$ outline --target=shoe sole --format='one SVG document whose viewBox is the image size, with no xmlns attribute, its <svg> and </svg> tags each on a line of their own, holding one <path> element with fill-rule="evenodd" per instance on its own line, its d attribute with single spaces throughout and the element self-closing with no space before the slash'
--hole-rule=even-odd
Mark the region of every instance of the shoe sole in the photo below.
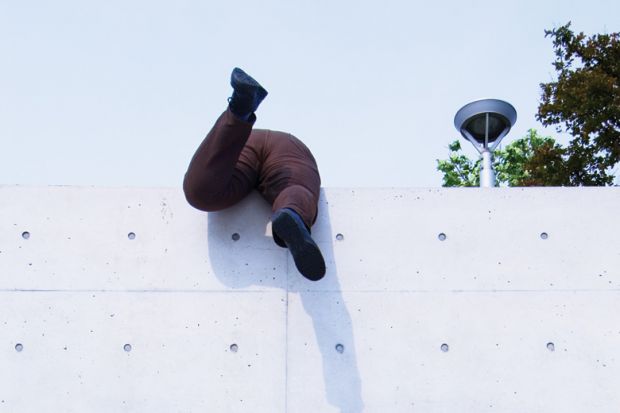
<svg viewBox="0 0 620 413">
<path fill-rule="evenodd" d="M 234 70 L 231 81 L 231 86 L 239 93 L 251 95 L 256 94 L 261 101 L 267 96 L 268 92 L 254 79 L 241 70 L 238 71 Z"/>
<path fill-rule="evenodd" d="M 309 235 L 300 229 L 294 218 L 285 213 L 281 213 L 272 221 L 272 230 L 287 244 L 299 272 L 308 279 L 314 281 L 320 280 L 325 274 L 326 269 L 324 259 L 319 248 Z"/>
</svg>

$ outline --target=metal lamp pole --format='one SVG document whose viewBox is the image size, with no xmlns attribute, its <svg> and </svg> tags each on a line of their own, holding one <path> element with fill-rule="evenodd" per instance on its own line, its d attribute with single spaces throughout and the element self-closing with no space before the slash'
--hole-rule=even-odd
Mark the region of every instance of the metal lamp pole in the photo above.
<svg viewBox="0 0 620 413">
<path fill-rule="evenodd" d="M 495 99 L 484 99 L 467 104 L 458 111 L 454 120 L 455 126 L 464 137 L 469 140 L 480 154 L 482 161 L 480 171 L 480 187 L 495 187 L 495 174 L 493 168 L 493 152 L 515 123 L 517 115 L 514 107 L 507 102 Z"/>
</svg>

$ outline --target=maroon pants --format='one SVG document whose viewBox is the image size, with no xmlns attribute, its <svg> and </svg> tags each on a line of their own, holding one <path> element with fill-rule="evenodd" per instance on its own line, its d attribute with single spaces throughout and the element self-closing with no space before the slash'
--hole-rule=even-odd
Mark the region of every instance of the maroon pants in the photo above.
<svg viewBox="0 0 620 413">
<path fill-rule="evenodd" d="M 227 110 L 219 118 L 197 150 L 190 163 L 184 179 L 183 188 L 188 202 L 197 209 L 208 211 L 217 211 L 233 205 L 245 197 L 252 189 L 257 189 L 272 206 L 273 211 L 283 208 L 291 208 L 299 214 L 309 228 L 316 221 L 320 184 L 320 178 L 315 159 L 307 147 L 299 140 L 290 134 L 267 130 L 252 130 L 255 116 L 248 122 L 240 120 Z"/>
</svg>

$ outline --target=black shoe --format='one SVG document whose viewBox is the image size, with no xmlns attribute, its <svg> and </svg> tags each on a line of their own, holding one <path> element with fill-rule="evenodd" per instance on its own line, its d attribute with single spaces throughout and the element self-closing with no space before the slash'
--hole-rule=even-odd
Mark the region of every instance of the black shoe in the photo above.
<svg viewBox="0 0 620 413">
<path fill-rule="evenodd" d="M 239 68 L 234 68 L 231 75 L 231 85 L 233 88 L 233 93 L 231 98 L 229 98 L 229 106 L 231 111 L 237 116 L 242 119 L 247 120 L 251 114 L 255 112 L 259 105 L 268 93 L 258 82 Z"/>
<path fill-rule="evenodd" d="M 300 273 L 308 279 L 314 281 L 320 280 L 325 274 L 326 269 L 324 259 L 319 248 L 311 237 L 309 231 L 301 218 L 297 213 L 290 209 L 280 209 L 273 214 L 272 219 L 272 230 L 286 245 L 289 249 L 293 257 L 296 266 Z"/>
</svg>

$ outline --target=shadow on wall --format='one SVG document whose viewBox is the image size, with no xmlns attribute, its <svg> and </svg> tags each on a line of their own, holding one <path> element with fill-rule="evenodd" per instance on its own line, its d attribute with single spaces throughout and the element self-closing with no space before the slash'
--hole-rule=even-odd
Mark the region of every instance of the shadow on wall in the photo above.
<svg viewBox="0 0 620 413">
<path fill-rule="evenodd" d="M 333 249 L 333 237 L 329 215 L 326 210 L 321 213 L 315 227 L 321 226 L 321 239 L 316 239 L 326 259 L 327 271 L 325 278 L 318 282 L 307 281 L 296 269 L 288 251 L 279 247 L 273 242 L 269 223 L 271 212 L 270 207 L 256 192 L 237 205 L 227 210 L 208 214 L 208 245 L 209 257 L 214 274 L 223 285 L 235 289 L 261 287 L 280 288 L 289 293 L 298 293 L 305 312 L 311 318 L 316 340 L 322 359 L 322 369 L 327 401 L 342 412 L 351 413 L 362 413 L 361 381 L 357 364 L 351 317 L 342 296 Z M 303 371 L 303 377 L 294 378 L 301 383 L 313 378 L 307 378 L 308 371 Z M 305 400 L 303 396 L 289 395 L 289 404 L 296 399 Z M 299 341 L 292 337 L 288 337 L 287 347 Z M 323 190 L 320 203 L 321 207 L 327 204 Z M 287 354 L 297 354 L 301 349 L 288 349 Z M 289 359 L 289 372 L 294 364 Z M 316 366 L 310 371 L 320 371 Z M 286 320 L 291 320 L 290 313 Z M 287 381 L 294 379 L 289 376 Z"/>
</svg>

